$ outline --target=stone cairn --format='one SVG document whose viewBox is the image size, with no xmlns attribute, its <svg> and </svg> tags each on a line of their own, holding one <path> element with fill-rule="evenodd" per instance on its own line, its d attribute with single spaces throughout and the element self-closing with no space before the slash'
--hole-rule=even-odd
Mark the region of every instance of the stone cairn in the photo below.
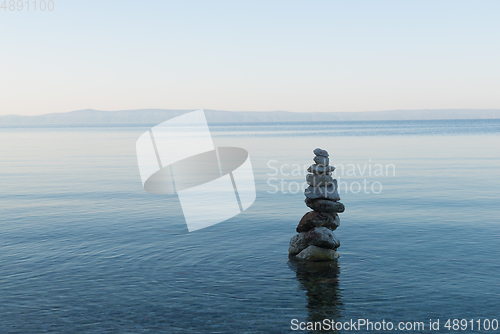
<svg viewBox="0 0 500 334">
<path fill-rule="evenodd" d="M 315 164 L 311 165 L 307 170 L 310 174 L 306 175 L 306 180 L 309 186 L 305 191 L 305 202 L 307 206 L 313 210 L 305 214 L 300 221 L 296 229 L 298 234 L 291 238 L 288 255 L 310 261 L 325 261 L 337 259 L 339 256 L 336 250 L 340 245 L 339 241 L 336 237 L 333 232 L 340 224 L 338 213 L 344 212 L 344 205 L 339 202 L 340 198 L 337 188 L 337 180 L 332 178 L 331 174 L 336 168 L 329 165 L 329 155 L 327 151 L 318 148 L 313 151 L 315 155 L 314 160 Z"/>
</svg>

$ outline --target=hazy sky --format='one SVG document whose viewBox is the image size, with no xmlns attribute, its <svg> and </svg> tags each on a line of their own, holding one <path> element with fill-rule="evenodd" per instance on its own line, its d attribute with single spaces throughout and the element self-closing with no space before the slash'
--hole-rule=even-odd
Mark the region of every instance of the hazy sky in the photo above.
<svg viewBox="0 0 500 334">
<path fill-rule="evenodd" d="M 191 109 L 198 108 L 247 111 L 281 110 L 307 112 L 312 111 L 360 111 L 402 109 L 474 108 L 500 108 L 500 0 L 367 1 L 207 1 L 53 0 L 54 11 L 27 10 L 25 2 L 22 11 L 0 10 L 0 115 L 11 114 L 31 115 L 90 108 L 104 110 L 137 109 L 144 108 Z"/>
</svg>

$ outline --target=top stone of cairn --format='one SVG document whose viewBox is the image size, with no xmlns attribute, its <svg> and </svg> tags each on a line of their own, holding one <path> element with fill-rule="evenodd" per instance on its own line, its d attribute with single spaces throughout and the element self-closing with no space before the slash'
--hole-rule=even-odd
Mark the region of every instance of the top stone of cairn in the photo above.
<svg viewBox="0 0 500 334">
<path fill-rule="evenodd" d="M 312 152 L 317 156 L 321 156 L 327 158 L 329 157 L 329 155 L 327 151 L 319 148 L 317 148 Z"/>
</svg>

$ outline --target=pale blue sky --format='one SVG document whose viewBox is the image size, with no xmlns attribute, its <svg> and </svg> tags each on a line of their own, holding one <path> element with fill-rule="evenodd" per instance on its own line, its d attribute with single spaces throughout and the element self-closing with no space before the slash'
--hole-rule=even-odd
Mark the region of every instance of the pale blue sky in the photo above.
<svg viewBox="0 0 500 334">
<path fill-rule="evenodd" d="M 317 111 L 362 111 L 399 109 L 500 108 L 500 1 L 473 0 L 393 1 L 200 1 L 84 1 L 54 0 L 54 11 L 0 11 L 0 115 L 11 114 L 30 115 L 90 108 L 105 110 L 150 108 L 191 109 L 198 108 L 245 111 L 283 110 L 304 112 Z"/>
</svg>

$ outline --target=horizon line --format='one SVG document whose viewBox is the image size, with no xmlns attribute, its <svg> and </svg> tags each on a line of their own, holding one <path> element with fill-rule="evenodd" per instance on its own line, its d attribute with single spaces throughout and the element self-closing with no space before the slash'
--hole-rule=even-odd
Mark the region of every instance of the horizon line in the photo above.
<svg viewBox="0 0 500 334">
<path fill-rule="evenodd" d="M 13 116 L 33 117 L 58 114 L 66 114 L 74 112 L 85 111 L 114 112 L 148 111 L 190 111 L 199 110 L 237 113 L 265 113 L 284 112 L 294 114 L 309 114 L 316 113 L 320 114 L 341 113 L 353 114 L 362 113 L 392 112 L 401 112 L 424 111 L 500 111 L 500 108 L 444 108 L 434 109 L 430 108 L 422 109 L 396 109 L 376 110 L 354 111 L 302 111 L 272 110 L 259 111 L 251 110 L 225 110 L 201 108 L 179 109 L 151 108 L 129 109 L 107 110 L 89 108 L 84 109 L 79 109 L 61 112 L 54 112 L 34 115 L 16 114 L 10 114 L 0 115 L 0 117 Z"/>
</svg>

